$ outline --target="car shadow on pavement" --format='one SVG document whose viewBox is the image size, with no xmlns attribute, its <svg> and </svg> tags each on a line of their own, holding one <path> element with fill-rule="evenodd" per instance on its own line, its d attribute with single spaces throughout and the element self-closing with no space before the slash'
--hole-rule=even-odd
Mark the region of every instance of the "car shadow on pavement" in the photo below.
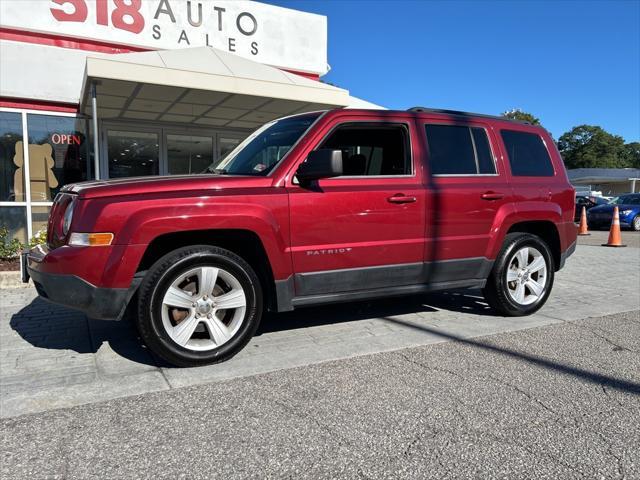
<svg viewBox="0 0 640 480">
<path fill-rule="evenodd" d="M 144 346 L 132 321 L 126 316 L 122 321 L 105 321 L 88 318 L 82 313 L 36 298 L 32 302 L 13 315 L 10 321 L 11 328 L 26 341 L 35 347 L 47 349 L 70 350 L 80 354 L 96 354 L 106 342 L 114 354 L 139 364 L 162 367 L 169 366 L 164 361 L 156 357 Z M 408 296 L 322 306 L 302 309 L 291 312 L 265 314 L 256 335 L 266 333 L 298 329 L 313 326 L 328 325 L 368 319 L 444 310 L 481 315 L 494 315 L 476 290 L 460 290 L 433 294 Z"/>
<path fill-rule="evenodd" d="M 505 356 L 542 368 L 548 369 L 561 374 L 567 374 L 596 385 L 634 394 L 640 394 L 640 384 L 622 379 L 597 373 L 550 360 L 550 359 L 507 348 L 494 345 L 491 341 L 485 341 L 481 339 L 465 338 L 447 333 L 441 330 L 418 324 L 403 319 L 384 317 L 383 320 L 398 325 L 411 328 L 438 336 L 444 339 Z"/>
<path fill-rule="evenodd" d="M 479 290 L 453 290 L 445 292 L 388 298 L 373 300 L 326 305 L 309 308 L 303 308 L 290 312 L 265 314 L 256 335 L 281 331 L 362 320 L 366 319 L 409 314 L 434 312 L 440 310 L 478 315 L 492 316 L 496 315 L 485 302 Z"/>
<path fill-rule="evenodd" d="M 65 307 L 53 304 L 36 297 L 32 302 L 13 315 L 10 321 L 11 328 L 25 340 L 35 347 L 47 349 L 70 350 L 80 354 L 96 354 L 106 342 L 115 354 L 126 359 L 139 364 L 157 366 L 165 366 L 162 361 L 154 357 L 151 353 L 142 343 L 133 322 L 127 320 L 117 321 L 106 321 L 87 318 L 84 314 Z"/>
</svg>

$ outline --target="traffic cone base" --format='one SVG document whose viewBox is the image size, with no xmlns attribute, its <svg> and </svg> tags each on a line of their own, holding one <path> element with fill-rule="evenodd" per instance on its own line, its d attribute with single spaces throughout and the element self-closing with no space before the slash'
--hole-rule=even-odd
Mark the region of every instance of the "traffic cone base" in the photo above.
<svg viewBox="0 0 640 480">
<path fill-rule="evenodd" d="M 602 244 L 602 246 L 613 247 L 626 247 L 626 245 L 622 244 L 621 235 L 619 216 L 619 211 L 618 206 L 615 206 L 608 240 L 607 244 Z"/>
<path fill-rule="evenodd" d="M 580 224 L 578 230 L 578 235 L 581 236 L 587 236 L 591 234 L 588 231 L 588 227 L 586 215 L 586 208 L 584 205 L 582 208 Z"/>
</svg>

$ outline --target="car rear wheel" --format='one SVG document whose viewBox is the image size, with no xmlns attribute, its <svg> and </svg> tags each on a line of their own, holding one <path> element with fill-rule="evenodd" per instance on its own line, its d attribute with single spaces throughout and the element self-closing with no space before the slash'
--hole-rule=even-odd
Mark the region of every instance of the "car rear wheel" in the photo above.
<svg viewBox="0 0 640 480">
<path fill-rule="evenodd" d="M 552 289 L 554 278 L 554 267 L 553 258 L 547 245 L 540 237 L 526 233 L 514 233 L 507 236 L 483 291 L 485 298 L 490 306 L 500 313 L 509 316 L 521 316 L 530 314 L 536 311 L 544 305 Z"/>
<path fill-rule="evenodd" d="M 164 256 L 151 267 L 141 284 L 138 306 L 137 326 L 143 340 L 152 351 L 171 364 L 178 366 L 196 366 L 224 361 L 236 354 L 247 344 L 257 329 L 262 311 L 262 294 L 259 281 L 255 273 L 243 259 L 228 250 L 209 246 L 192 246 L 178 249 Z"/>
<path fill-rule="evenodd" d="M 632 222 L 632 224 L 633 230 L 638 231 L 640 231 L 640 214 L 639 214 L 635 216 Z"/>
</svg>

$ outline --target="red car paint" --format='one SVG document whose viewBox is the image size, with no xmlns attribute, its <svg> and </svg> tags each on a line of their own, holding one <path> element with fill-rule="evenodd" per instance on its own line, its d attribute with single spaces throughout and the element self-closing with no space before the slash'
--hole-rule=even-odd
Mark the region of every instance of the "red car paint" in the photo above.
<svg viewBox="0 0 640 480">
<path fill-rule="evenodd" d="M 77 276 L 95 287 L 129 289 L 150 243 L 166 233 L 191 231 L 244 230 L 257 235 L 266 253 L 274 282 L 296 278 L 291 296 L 302 294 L 296 277 L 315 272 L 389 265 L 415 264 L 474 258 L 494 260 L 509 229 L 523 222 L 546 222 L 558 232 L 559 244 L 558 259 L 570 253 L 576 241 L 576 229 L 573 221 L 575 194 L 569 182 L 560 156 L 550 135 L 540 127 L 480 116 L 464 118 L 445 113 L 350 110 L 334 110 L 323 114 L 267 177 L 204 175 L 138 178 L 80 183 L 66 188 L 67 194 L 77 196 L 71 232 L 110 232 L 114 234 L 113 245 L 98 247 L 69 247 L 61 229 L 64 206 L 59 198 L 52 210 L 49 226 L 49 246 L 30 253 L 28 267 L 37 272 Z M 293 180 L 299 165 L 333 127 L 348 122 L 401 122 L 409 128 L 414 168 L 414 175 L 393 177 L 328 178 L 319 181 L 320 189 L 312 190 L 302 187 Z M 488 133 L 498 173 L 490 176 L 431 176 L 428 169 L 424 122 L 484 127 Z M 502 128 L 539 134 L 545 142 L 555 168 L 555 176 L 542 178 L 512 176 L 500 132 Z M 416 201 L 396 203 L 394 196 L 407 197 Z M 279 311 L 291 308 L 278 304 Z"/>
</svg>

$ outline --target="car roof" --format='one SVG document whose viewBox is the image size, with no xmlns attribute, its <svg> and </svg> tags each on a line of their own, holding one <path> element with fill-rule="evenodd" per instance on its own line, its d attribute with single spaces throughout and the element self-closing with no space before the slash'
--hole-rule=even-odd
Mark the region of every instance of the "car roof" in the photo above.
<svg viewBox="0 0 640 480">
<path fill-rule="evenodd" d="M 369 116 L 374 115 L 379 118 L 405 116 L 411 118 L 427 116 L 433 118 L 458 121 L 462 120 L 469 121 L 475 120 L 501 124 L 502 129 L 511 125 L 524 127 L 535 131 L 549 133 L 540 125 L 534 125 L 528 122 L 511 119 L 506 117 L 453 110 L 439 109 L 420 107 L 413 107 L 407 110 L 387 110 L 338 108 L 327 111 L 327 114 L 336 115 L 358 115 Z"/>
</svg>

